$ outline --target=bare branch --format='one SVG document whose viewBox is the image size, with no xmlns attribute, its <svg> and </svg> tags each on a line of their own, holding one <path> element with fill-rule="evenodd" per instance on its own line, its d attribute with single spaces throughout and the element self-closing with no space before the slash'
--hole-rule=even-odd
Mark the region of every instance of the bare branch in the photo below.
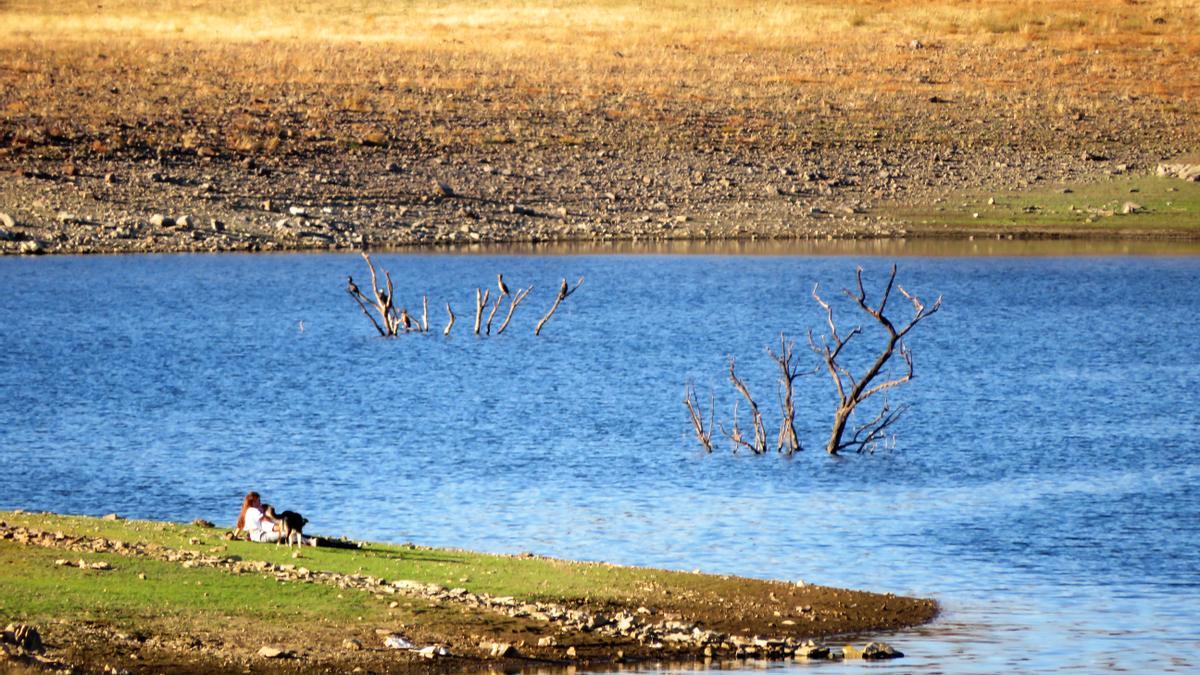
<svg viewBox="0 0 1200 675">
<path fill-rule="evenodd" d="M 423 294 L 421 325 L 421 332 L 428 332 L 428 296 Z"/>
<path fill-rule="evenodd" d="M 456 319 L 455 315 L 451 307 L 450 303 L 446 302 L 446 308 L 449 320 L 447 324 L 444 329 L 443 333 L 444 337 L 449 335 L 454 324 Z"/>
<path fill-rule="evenodd" d="M 365 316 L 370 320 L 380 336 L 386 336 L 385 332 L 368 309 L 366 304 L 368 300 L 358 287 L 353 280 L 352 276 L 347 276 L 347 292 L 356 302 Z"/>
<path fill-rule="evenodd" d="M 474 334 L 478 335 L 480 333 L 483 309 L 488 304 L 490 296 L 490 289 L 481 293 L 481 289 L 476 288 L 476 308 L 474 326 Z"/>
<path fill-rule="evenodd" d="M 576 291 L 582 284 L 585 278 L 581 276 L 578 280 L 573 288 L 569 288 L 566 279 L 563 279 L 555 300 L 551 308 L 542 318 L 538 323 L 535 329 L 535 336 L 540 335 L 540 332 L 545 323 L 551 318 L 557 309 L 560 303 Z"/>
<path fill-rule="evenodd" d="M 706 431 L 703 419 L 699 410 L 695 395 L 694 386 L 689 382 L 685 387 L 685 392 L 684 403 L 688 410 L 695 434 L 698 440 L 707 452 L 712 452 L 712 442 L 711 437 L 712 433 L 711 418 L 709 426 Z"/>
<path fill-rule="evenodd" d="M 752 449 L 757 454 L 762 454 L 766 452 L 766 436 L 761 413 L 756 403 L 745 384 L 738 378 L 735 372 L 735 361 L 731 356 L 728 369 L 730 379 L 735 388 L 746 400 L 751 408 L 752 422 L 754 434 L 754 443 Z"/>
<path fill-rule="evenodd" d="M 795 366 L 794 359 L 794 343 L 787 340 L 785 335 L 780 333 L 780 351 L 777 353 L 768 348 L 768 352 L 780 369 L 780 391 L 778 392 L 782 414 L 782 419 L 777 440 L 777 452 L 785 452 L 790 455 L 797 451 L 802 450 L 794 425 L 795 414 L 793 390 L 795 381 L 800 375 Z"/>
<path fill-rule="evenodd" d="M 733 411 L 732 420 L 732 429 L 727 431 L 722 423 L 719 428 L 722 434 L 731 441 L 733 452 L 736 454 L 740 447 L 744 447 L 752 452 L 756 452 L 754 448 L 750 443 L 746 441 L 741 432 L 739 424 L 738 404 L 735 400 Z"/>
<path fill-rule="evenodd" d="M 832 455 L 848 448 L 855 448 L 860 452 L 873 445 L 900 416 L 905 406 L 893 409 L 885 402 L 880 414 L 854 431 L 849 442 L 843 439 L 849 419 L 860 404 L 871 397 L 908 382 L 913 376 L 913 364 L 911 352 L 902 340 L 916 325 L 938 311 L 941 305 L 941 296 L 929 309 L 917 298 L 895 283 L 897 268 L 893 265 L 878 306 L 872 306 L 868 301 L 861 267 L 856 269 L 856 293 L 844 288 L 845 295 L 855 302 L 861 311 L 870 316 L 883 328 L 887 335 L 884 345 L 870 366 L 857 379 L 847 366 L 839 361 L 842 349 L 851 338 L 860 333 L 860 328 L 855 328 L 843 339 L 838 336 L 832 309 L 818 294 L 814 286 L 813 297 L 825 311 L 833 343 L 832 349 L 828 340 L 819 345 L 810 330 L 809 338 L 810 348 L 821 357 L 834 382 L 838 397 L 833 426 L 826 449 Z M 884 312 L 894 287 L 912 303 L 914 313 L 909 322 L 898 329 Z M 905 365 L 905 374 L 880 382 L 876 382 L 898 350 Z"/>
<path fill-rule="evenodd" d="M 488 316 L 485 329 L 485 334 L 490 336 L 493 319 L 503 300 L 508 294 L 498 294 Z"/>
<path fill-rule="evenodd" d="M 523 290 L 519 290 L 516 294 L 511 296 L 508 312 L 504 320 L 497 331 L 497 335 L 502 334 L 508 325 L 516 309 L 519 305 L 529 294 L 533 290 L 533 285 Z M 489 323 L 490 326 L 490 318 Z"/>
</svg>

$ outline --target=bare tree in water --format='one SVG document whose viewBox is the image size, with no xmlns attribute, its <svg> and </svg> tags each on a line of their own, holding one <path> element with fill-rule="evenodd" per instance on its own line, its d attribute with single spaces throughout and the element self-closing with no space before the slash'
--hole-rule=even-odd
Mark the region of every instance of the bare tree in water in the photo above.
<svg viewBox="0 0 1200 675">
<path fill-rule="evenodd" d="M 907 409 L 906 405 L 891 407 L 884 392 L 910 380 L 914 376 L 912 354 L 903 340 L 913 328 L 941 308 L 941 296 L 929 307 L 895 283 L 897 268 L 893 265 L 885 288 L 877 306 L 870 303 L 864 288 L 862 267 L 857 268 L 857 293 L 844 289 L 845 294 L 857 304 L 858 308 L 882 327 L 886 334 L 886 340 L 872 364 L 857 377 L 845 363 L 843 351 L 852 339 L 862 334 L 862 327 L 855 327 L 844 335 L 839 333 L 831 306 L 818 295 L 818 285 L 814 285 L 812 296 L 826 312 L 829 334 L 818 341 L 809 330 L 809 346 L 822 360 L 835 386 L 837 401 L 833 424 L 826 447 L 828 454 L 837 455 L 846 450 L 861 452 L 871 450 L 879 440 L 885 438 L 888 430 Z M 893 287 L 912 304 L 913 313 L 908 322 L 898 327 L 886 314 Z M 883 394 L 879 412 L 869 420 L 848 431 L 849 421 L 859 405 L 878 394 Z M 904 373 L 891 379 L 879 380 L 892 358 L 898 354 L 904 363 Z"/>
</svg>

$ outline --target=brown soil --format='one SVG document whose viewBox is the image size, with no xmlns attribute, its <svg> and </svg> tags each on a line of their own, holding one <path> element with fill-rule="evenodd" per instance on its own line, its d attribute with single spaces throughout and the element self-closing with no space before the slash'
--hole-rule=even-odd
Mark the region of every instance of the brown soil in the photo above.
<svg viewBox="0 0 1200 675">
<path fill-rule="evenodd" d="M 904 237 L 930 233 L 889 216 L 892 207 L 934 204 L 966 189 L 1009 190 L 1153 169 L 1158 161 L 1200 146 L 1191 62 L 1197 44 L 1174 22 L 1170 32 L 1047 38 L 948 36 L 914 44 L 897 33 L 848 34 L 838 41 L 691 37 L 675 46 L 642 42 L 610 49 L 619 32 L 589 42 L 566 68 L 562 44 L 517 52 L 444 41 L 422 46 L 348 42 L 281 41 L 249 44 L 158 39 L 13 38 L 0 47 L 0 87 L 8 104 L 0 123 L 0 209 L 16 222 L 0 236 L 0 252 L 256 251 L 527 242 L 695 239 Z M 157 213 L 177 223 L 152 224 Z"/>
</svg>

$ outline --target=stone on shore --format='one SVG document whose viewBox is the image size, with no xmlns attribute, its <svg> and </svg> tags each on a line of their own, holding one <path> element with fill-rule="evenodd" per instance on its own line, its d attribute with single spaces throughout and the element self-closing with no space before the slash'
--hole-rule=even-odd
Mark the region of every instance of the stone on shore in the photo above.
<svg viewBox="0 0 1200 675">
<path fill-rule="evenodd" d="M 794 655 L 798 657 L 812 659 L 828 659 L 830 655 L 830 651 L 829 647 L 818 643 L 811 639 L 796 648 Z"/>
<path fill-rule="evenodd" d="M 1172 177 L 1181 179 L 1187 181 L 1200 182 L 1200 159 L 1194 162 L 1184 161 L 1168 162 L 1160 163 L 1157 167 L 1156 172 L 1159 177 Z"/>
<path fill-rule="evenodd" d="M 281 659 L 292 658 L 294 655 L 290 652 L 280 648 L 272 646 L 263 646 L 258 650 L 257 655 L 263 658 L 270 659 Z"/>
<path fill-rule="evenodd" d="M 37 629 L 31 625 L 23 624 L 8 624 L 0 635 L 0 643 L 12 644 L 28 652 L 35 653 L 40 653 L 44 651 L 44 645 Z"/>
<path fill-rule="evenodd" d="M 863 649 L 861 653 L 861 658 L 869 660 L 877 660 L 899 658 L 904 656 L 903 653 L 896 650 L 889 644 L 881 642 L 869 642 Z"/>
</svg>

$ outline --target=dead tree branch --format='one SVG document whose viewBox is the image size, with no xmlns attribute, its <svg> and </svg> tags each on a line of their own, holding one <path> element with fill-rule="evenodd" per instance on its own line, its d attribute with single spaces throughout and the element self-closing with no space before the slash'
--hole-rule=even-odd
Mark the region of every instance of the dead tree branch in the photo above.
<svg viewBox="0 0 1200 675">
<path fill-rule="evenodd" d="M 422 302 L 421 332 L 428 332 L 428 296 L 423 294 Z"/>
<path fill-rule="evenodd" d="M 478 335 L 480 333 L 483 309 L 488 304 L 490 296 L 490 289 L 486 291 L 482 291 L 478 287 L 476 290 L 476 308 L 474 326 L 474 334 Z"/>
<path fill-rule="evenodd" d="M 746 400 L 750 407 L 754 437 L 752 449 L 756 454 L 762 454 L 766 452 L 767 443 L 765 430 L 762 416 L 757 404 L 751 395 L 748 389 L 735 372 L 735 361 L 731 356 L 728 369 L 730 380 L 734 387 Z"/>
<path fill-rule="evenodd" d="M 365 316 L 370 320 L 380 336 L 386 336 L 385 330 L 378 322 L 367 308 L 367 298 L 360 290 L 351 276 L 347 276 L 347 292 L 356 302 Z"/>
<path fill-rule="evenodd" d="M 497 331 L 497 335 L 503 334 L 512 318 L 516 309 L 526 298 L 533 289 L 533 285 L 525 289 L 519 290 L 515 295 L 509 296 L 511 297 L 507 315 Z"/>
<path fill-rule="evenodd" d="M 873 363 L 858 378 L 839 359 L 850 340 L 862 331 L 858 326 L 844 336 L 839 335 L 831 306 L 818 295 L 818 286 L 814 285 L 812 296 L 826 312 L 830 334 L 819 343 L 809 331 L 809 347 L 820 356 L 834 384 L 838 401 L 833 425 L 826 449 L 829 454 L 836 455 L 845 450 L 852 449 L 859 453 L 869 451 L 905 410 L 905 405 L 894 409 L 885 402 L 879 415 L 855 429 L 847 441 L 845 436 L 849 419 L 859 405 L 872 396 L 905 383 L 913 377 L 913 364 L 910 349 L 902 342 L 906 335 L 921 322 L 938 311 L 941 306 L 941 296 L 929 307 L 895 283 L 897 268 L 893 265 L 885 288 L 877 307 L 868 302 L 861 267 L 857 268 L 857 293 L 844 288 L 844 293 L 866 314 L 874 319 L 886 333 L 886 341 Z M 885 313 L 894 286 L 913 305 L 913 316 L 899 328 Z M 875 382 L 898 351 L 904 363 L 904 373 L 891 379 Z"/>
<path fill-rule="evenodd" d="M 779 394 L 782 419 L 777 440 L 777 452 L 783 452 L 790 455 L 803 449 L 798 438 L 795 428 L 794 384 L 801 374 L 797 369 L 794 356 L 794 342 L 787 340 L 785 335 L 780 333 L 780 351 L 776 353 L 768 347 L 768 352 L 780 370 Z"/>
<path fill-rule="evenodd" d="M 535 329 L 535 336 L 538 336 L 544 325 L 554 314 L 560 303 L 576 291 L 581 286 L 585 278 L 581 276 L 578 280 L 573 288 L 570 288 L 565 278 L 563 279 L 554 303 L 547 313 L 539 321 Z"/>
<path fill-rule="evenodd" d="M 393 303 L 394 297 L 394 288 L 390 273 L 385 270 L 386 289 L 380 288 L 377 271 L 368 253 L 363 252 L 362 256 L 368 265 L 371 277 L 371 288 L 373 292 L 374 301 L 367 297 L 354 282 L 352 277 L 348 277 L 347 292 L 353 297 L 360 308 L 368 317 L 381 336 L 389 337 L 398 335 L 401 318 L 397 316 Z M 368 304 L 372 306 L 379 315 L 378 322 L 367 308 Z"/>
<path fill-rule="evenodd" d="M 711 399 L 710 418 L 706 429 L 704 421 L 699 409 L 695 394 L 694 386 L 689 382 L 685 387 L 685 394 L 684 403 L 687 408 L 697 438 L 707 452 L 712 453 L 712 442 L 713 422 L 715 415 L 715 394 Z"/>
<path fill-rule="evenodd" d="M 757 454 L 762 454 L 756 452 L 755 447 L 746 441 L 740 430 L 739 419 L 738 402 L 735 401 L 733 410 L 732 421 L 732 429 L 727 431 L 722 423 L 719 427 L 720 431 L 726 438 L 730 440 L 735 455 L 741 447 Z"/>
<path fill-rule="evenodd" d="M 444 337 L 449 335 L 454 324 L 456 319 L 455 315 L 451 307 L 450 303 L 446 302 L 446 308 L 448 315 L 448 322 L 444 329 L 443 333 Z"/>
<path fill-rule="evenodd" d="M 493 319 L 503 300 L 508 295 L 504 293 L 498 294 L 487 319 L 485 330 L 485 335 L 490 335 Z"/>
</svg>

